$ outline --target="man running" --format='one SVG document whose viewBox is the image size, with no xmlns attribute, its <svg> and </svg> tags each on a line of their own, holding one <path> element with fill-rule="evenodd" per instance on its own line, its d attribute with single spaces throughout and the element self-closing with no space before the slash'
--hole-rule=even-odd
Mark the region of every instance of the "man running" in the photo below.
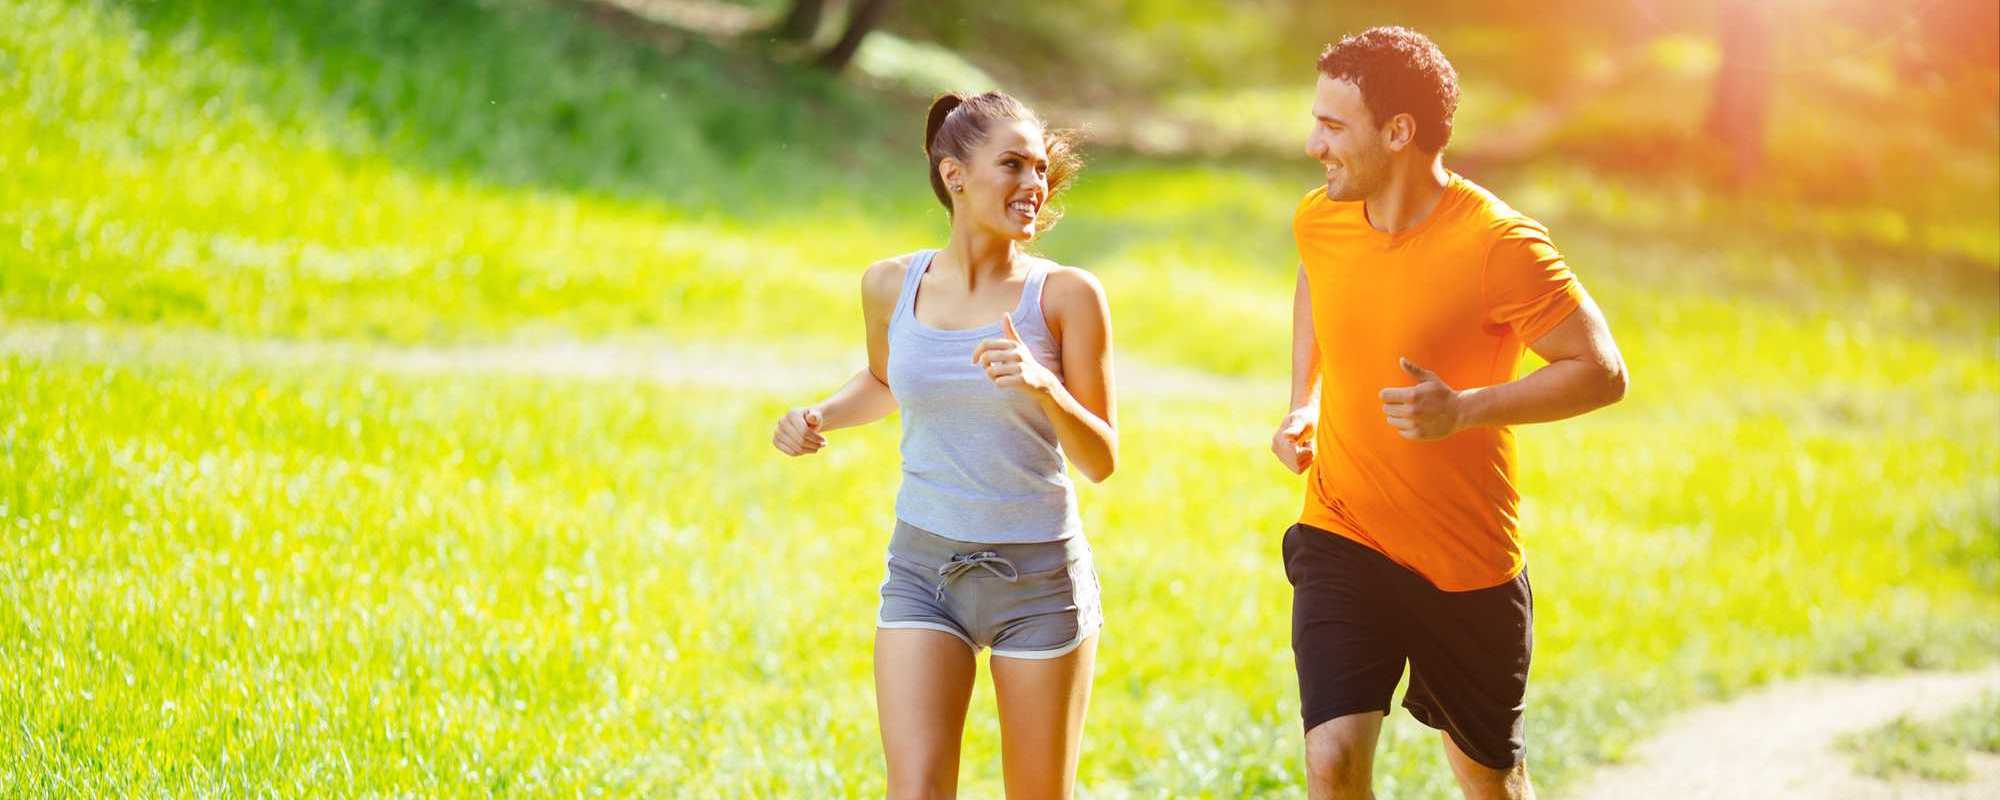
<svg viewBox="0 0 2000 800">
<path fill-rule="evenodd" d="M 1411 29 L 1381 26 L 1345 38 L 1322 52 L 1307 153 L 1325 167 L 1325 186 L 1308 193 L 1292 220 L 1301 262 L 1295 291 L 1291 407 L 1273 438 L 1273 452 L 1293 472 L 1309 472 L 1303 512 L 1282 543 L 1287 576 L 1294 588 L 1293 644 L 1300 687 L 1310 798 L 1370 798 L 1373 750 L 1406 661 L 1412 674 L 1403 706 L 1419 721 L 1441 731 L 1448 762 L 1467 798 L 1533 797 L 1524 757 L 1522 717 L 1532 642 L 1532 597 L 1517 525 L 1512 425 L 1569 418 L 1618 401 L 1626 389 L 1626 369 L 1602 315 L 1550 242 L 1546 229 L 1442 164 L 1459 94 L 1455 70 L 1432 41 Z M 1523 348 L 1533 349 L 1548 365 L 1515 380 Z"/>
</svg>

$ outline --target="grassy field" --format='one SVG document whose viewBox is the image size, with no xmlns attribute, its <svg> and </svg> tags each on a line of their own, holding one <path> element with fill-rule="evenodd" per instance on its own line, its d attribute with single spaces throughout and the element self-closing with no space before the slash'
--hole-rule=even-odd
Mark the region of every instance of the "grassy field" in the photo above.
<svg viewBox="0 0 2000 800">
<path fill-rule="evenodd" d="M 833 388 L 821 378 L 859 353 L 859 267 L 942 238 L 942 217 L 876 110 L 895 104 L 778 69 L 740 78 L 722 52 L 652 57 L 528 2 L 433 20 L 394 3 L 133 3 L 0 0 L 0 330 L 105 331 L 143 344 L 34 347 L 1 335 L 0 486 L 0 717 L 0 794 L 331 794 L 869 796 L 881 791 L 869 674 L 869 629 L 895 485 L 894 425 L 838 434 L 821 457 L 789 462 L 766 442 L 776 414 Z M 1538 600 L 1538 649 L 1529 704 L 1530 759 L 1546 790 L 1617 756 L 1672 710 L 1795 674 L 1963 666 L 2000 657 L 2000 359 L 1995 258 L 1720 222 L 1680 229 L 1672 189 L 1608 186 L 1571 169 L 1533 166 L 1481 178 L 1548 221 L 1617 331 L 1635 380 L 1625 404 L 1571 423 L 1522 429 L 1524 520 Z M 1313 175 L 1276 164 L 1145 163 L 1112 155 L 1087 170 L 1045 251 L 1098 272 L 1111 293 L 1121 359 L 1211 374 L 1216 391 L 1127 392 L 1122 472 L 1082 491 L 1109 617 L 1080 779 L 1087 796 L 1298 796 L 1299 744 L 1279 540 L 1300 491 L 1263 449 L 1281 408 L 1286 299 L 1293 261 L 1284 220 Z M 386 370 L 347 358 L 243 359 L 239 347 L 333 339 L 361 349 L 588 340 L 749 348 L 803 365 L 740 388 L 653 380 Z M 1450 781 L 1431 733 L 1397 716 L 1377 768 L 1387 797 L 1445 797 Z M 965 795 L 999 795 L 998 746 L 989 689 L 981 688 L 968 731 Z M 814 113 L 745 107 L 739 80 L 853 120 L 862 141 L 848 150 L 810 144 Z M 527 64 L 497 75 L 468 68 L 495 51 Z M 563 103 L 610 112 L 538 117 Z"/>
<path fill-rule="evenodd" d="M 2000 694 L 1988 692 L 1973 703 L 1930 721 L 1920 722 L 1901 717 L 1877 729 L 1841 737 L 1836 746 L 1852 755 L 1860 772 L 1882 779 L 1916 778 L 1947 782 L 1964 782 L 1972 776 L 1968 756 L 1972 751 L 2000 756 Z"/>
</svg>

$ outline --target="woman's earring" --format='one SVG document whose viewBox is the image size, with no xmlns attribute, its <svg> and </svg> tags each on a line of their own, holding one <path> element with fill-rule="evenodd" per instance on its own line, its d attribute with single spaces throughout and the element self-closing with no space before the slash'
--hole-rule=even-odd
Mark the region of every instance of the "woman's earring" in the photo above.
<svg viewBox="0 0 2000 800">
<path fill-rule="evenodd" d="M 952 192 L 962 192 L 964 186 L 955 184 L 950 187 Z"/>
</svg>

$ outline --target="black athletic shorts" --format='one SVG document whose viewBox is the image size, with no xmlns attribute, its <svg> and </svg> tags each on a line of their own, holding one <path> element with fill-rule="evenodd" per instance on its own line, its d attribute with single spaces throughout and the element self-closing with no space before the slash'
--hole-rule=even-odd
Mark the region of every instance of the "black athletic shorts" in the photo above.
<svg viewBox="0 0 2000 800">
<path fill-rule="evenodd" d="M 1420 723 L 1445 731 L 1465 754 L 1494 770 L 1511 768 L 1523 758 L 1522 712 L 1532 646 L 1532 594 L 1525 570 L 1513 580 L 1485 589 L 1449 593 L 1363 544 L 1312 526 L 1296 524 L 1287 531 L 1283 544 L 1284 568 L 1293 587 L 1293 643 L 1305 730 L 1344 715 L 1370 711 L 1387 713 L 1407 659 L 1411 669 L 1410 687 L 1402 703 Z"/>
</svg>

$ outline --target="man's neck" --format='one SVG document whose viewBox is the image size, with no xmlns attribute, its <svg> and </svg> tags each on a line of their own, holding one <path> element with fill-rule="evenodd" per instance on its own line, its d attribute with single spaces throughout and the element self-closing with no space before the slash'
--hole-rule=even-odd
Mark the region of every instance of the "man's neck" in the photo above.
<svg viewBox="0 0 2000 800">
<path fill-rule="evenodd" d="M 1437 207 L 1450 180 L 1450 173 L 1443 167 L 1441 154 L 1436 154 L 1424 161 L 1392 165 L 1390 179 L 1382 190 L 1366 198 L 1364 207 L 1370 225 L 1377 230 L 1393 234 L 1413 228 L 1429 216 Z"/>
</svg>

